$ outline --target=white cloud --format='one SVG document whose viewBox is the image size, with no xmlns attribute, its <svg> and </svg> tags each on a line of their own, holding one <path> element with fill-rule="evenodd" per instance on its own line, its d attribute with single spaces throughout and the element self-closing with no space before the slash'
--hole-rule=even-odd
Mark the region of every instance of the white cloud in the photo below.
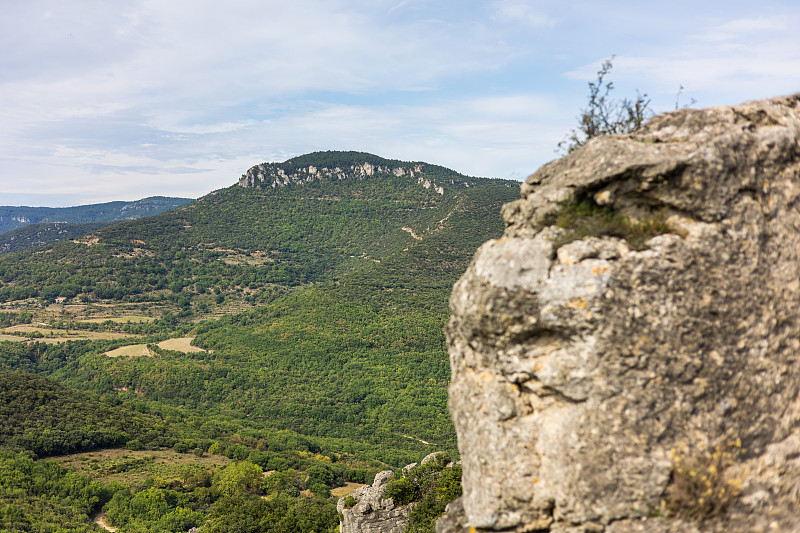
<svg viewBox="0 0 800 533">
<path fill-rule="evenodd" d="M 800 26 L 800 10 L 791 3 L 771 0 L 768 8 L 742 3 L 704 3 L 686 17 L 689 2 L 654 7 L 630 1 L 548 3 L 540 0 L 233 0 L 224 4 L 209 0 L 134 0 L 118 3 L 93 0 L 9 2 L 0 25 L 0 191 L 53 190 L 99 199 L 156 194 L 196 195 L 231 184 L 252 164 L 324 149 L 357 149 L 396 159 L 429 160 L 472 175 L 523 176 L 554 156 L 553 149 L 572 125 L 585 91 L 603 56 L 617 52 L 613 76 L 621 96 L 638 87 L 652 95 L 659 108 L 671 108 L 679 84 L 703 106 L 800 90 L 800 38 L 794 28 Z"/>
<path fill-rule="evenodd" d="M 680 85 L 685 88 L 687 98 L 695 98 L 700 106 L 735 104 L 746 100 L 770 97 L 800 91 L 800 34 L 795 30 L 800 24 L 800 9 L 780 16 L 753 18 L 735 18 L 701 26 L 678 41 L 649 48 L 648 53 L 629 52 L 615 57 L 613 71 L 609 77 L 618 88 L 625 86 L 630 94 L 634 86 L 654 97 L 658 111 L 668 110 L 674 103 L 674 99 Z M 598 60 L 566 73 L 567 77 L 589 81 L 594 79 L 602 61 Z M 622 97 L 628 95 L 619 90 L 617 96 Z"/>
<path fill-rule="evenodd" d="M 498 0 L 492 3 L 495 12 L 494 16 L 499 20 L 505 23 L 514 23 L 536 28 L 536 27 L 551 26 L 555 24 L 555 19 L 546 14 L 542 6 L 547 4 L 541 1 L 521 0 Z"/>
</svg>

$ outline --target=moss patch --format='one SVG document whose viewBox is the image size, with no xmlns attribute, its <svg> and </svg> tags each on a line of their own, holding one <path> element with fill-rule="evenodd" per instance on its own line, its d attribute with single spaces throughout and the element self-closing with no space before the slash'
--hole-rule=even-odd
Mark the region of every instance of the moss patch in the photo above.
<svg viewBox="0 0 800 533">
<path fill-rule="evenodd" d="M 635 220 L 618 212 L 607 206 L 601 206 L 588 197 L 570 199 L 562 203 L 558 212 L 548 216 L 542 222 L 546 225 L 555 225 L 568 231 L 555 242 L 556 247 L 591 236 L 611 236 L 625 239 L 631 249 L 640 250 L 646 248 L 645 241 L 657 235 L 675 232 L 667 223 L 665 212 L 662 210 L 645 219 Z"/>
</svg>

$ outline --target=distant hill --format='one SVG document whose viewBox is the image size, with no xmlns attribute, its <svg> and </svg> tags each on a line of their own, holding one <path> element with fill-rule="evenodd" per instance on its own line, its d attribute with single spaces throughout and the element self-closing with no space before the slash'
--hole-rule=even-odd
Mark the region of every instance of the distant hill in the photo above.
<svg viewBox="0 0 800 533">
<path fill-rule="evenodd" d="M 0 234 L 0 254 L 15 252 L 42 246 L 66 239 L 74 239 L 112 224 L 113 222 L 78 223 L 56 222 L 38 222 L 40 223 L 29 224 L 13 230 Z"/>
<path fill-rule="evenodd" d="M 62 208 L 15 206 L 0 206 L 0 234 L 31 224 L 51 222 L 72 223 L 84 223 L 107 222 L 134 219 L 157 214 L 191 203 L 194 199 L 155 196 L 129 202 L 119 201 Z"/>
</svg>

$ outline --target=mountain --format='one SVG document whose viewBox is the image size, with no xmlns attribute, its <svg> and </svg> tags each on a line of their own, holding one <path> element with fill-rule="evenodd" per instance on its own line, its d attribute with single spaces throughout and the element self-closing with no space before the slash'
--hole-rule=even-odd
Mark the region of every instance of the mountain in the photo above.
<svg viewBox="0 0 800 533">
<path fill-rule="evenodd" d="M 31 224 L 51 222 L 72 223 L 108 222 L 120 220 L 129 220 L 157 214 L 191 203 L 193 199 L 154 196 L 130 202 L 118 201 L 62 208 L 15 206 L 0 206 L 0 234 Z"/>
<path fill-rule="evenodd" d="M 35 309 L 58 299 L 66 304 L 58 320 L 70 330 L 101 326 L 81 321 L 112 309 L 128 312 L 146 310 L 154 319 L 140 324 L 104 324 L 105 331 L 163 337 L 195 335 L 195 344 L 209 351 L 190 354 L 166 353 L 157 358 L 105 358 L 108 343 L 32 369 L 65 384 L 103 394 L 133 395 L 118 390 L 140 391 L 136 398 L 217 416 L 245 427 L 282 429 L 316 437 L 348 439 L 385 449 L 383 461 L 411 463 L 402 450 L 425 449 L 424 441 L 455 449 L 454 431 L 446 413 L 446 385 L 449 375 L 443 332 L 450 287 L 466 268 L 478 244 L 503 232 L 499 206 L 518 196 L 518 182 L 468 177 L 438 166 L 387 160 L 355 152 L 320 152 L 280 163 L 254 166 L 238 184 L 209 194 L 191 204 L 156 216 L 121 222 L 73 240 L 0 257 L 0 301 L 12 306 L 24 300 Z"/>
</svg>

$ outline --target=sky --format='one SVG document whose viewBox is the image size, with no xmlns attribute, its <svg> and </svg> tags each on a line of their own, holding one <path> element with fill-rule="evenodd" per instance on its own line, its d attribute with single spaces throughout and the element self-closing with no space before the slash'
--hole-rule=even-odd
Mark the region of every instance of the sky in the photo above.
<svg viewBox="0 0 800 533">
<path fill-rule="evenodd" d="M 0 0 L 0 205 L 67 206 L 161 195 L 195 198 L 235 183 L 249 167 L 320 150 L 357 150 L 388 158 L 442 165 L 468 175 L 522 180 L 543 164 L 559 156 L 556 146 L 569 134 L 586 102 L 589 85 L 603 61 L 612 57 L 613 96 L 619 99 L 646 93 L 655 112 L 671 111 L 677 106 L 709 107 L 800 92 L 800 3 L 795 0 L 649 2 L 621 0 L 279 0 Z"/>
</svg>

